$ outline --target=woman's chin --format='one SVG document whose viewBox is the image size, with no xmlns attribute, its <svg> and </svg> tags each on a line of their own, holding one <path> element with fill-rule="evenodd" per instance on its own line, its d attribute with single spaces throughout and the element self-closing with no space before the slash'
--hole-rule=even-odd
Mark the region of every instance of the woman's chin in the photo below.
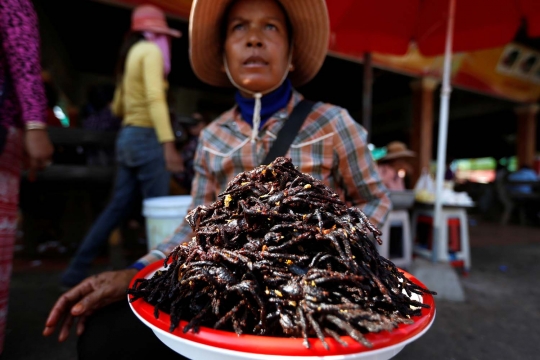
<svg viewBox="0 0 540 360">
<path fill-rule="evenodd" d="M 270 81 L 267 79 L 263 79 L 259 77 L 250 77 L 242 80 L 239 84 L 242 88 L 249 91 L 253 93 L 261 92 L 264 93 L 280 84 L 275 81 Z"/>
</svg>

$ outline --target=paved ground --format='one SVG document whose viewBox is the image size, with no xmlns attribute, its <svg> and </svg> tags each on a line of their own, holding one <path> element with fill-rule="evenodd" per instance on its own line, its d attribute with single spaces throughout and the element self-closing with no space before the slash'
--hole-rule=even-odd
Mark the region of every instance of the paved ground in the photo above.
<svg viewBox="0 0 540 360">
<path fill-rule="evenodd" d="M 433 327 L 420 339 L 406 347 L 395 359 L 402 360 L 439 359 L 443 360 L 464 359 L 492 360 L 503 359 L 538 359 L 540 335 L 540 280 L 540 227 L 499 226 L 495 224 L 481 223 L 471 227 L 472 270 L 468 276 L 460 278 L 466 295 L 466 301 L 462 303 L 437 301 L 437 316 Z M 41 333 L 48 310 L 59 294 L 57 278 L 67 259 L 60 258 L 38 261 L 21 257 L 16 260 L 12 282 L 6 346 L 1 360 L 75 360 L 75 338 L 70 339 L 67 343 L 59 344 L 52 339 L 42 338 Z M 102 269 L 106 266 L 103 260 L 98 268 Z"/>
</svg>

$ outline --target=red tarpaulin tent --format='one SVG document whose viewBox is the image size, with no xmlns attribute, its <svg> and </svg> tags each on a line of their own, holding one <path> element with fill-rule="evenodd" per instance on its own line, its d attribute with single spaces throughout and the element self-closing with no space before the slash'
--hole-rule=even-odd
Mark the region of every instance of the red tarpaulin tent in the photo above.
<svg viewBox="0 0 540 360">
<path fill-rule="evenodd" d="M 415 43 L 421 53 L 428 56 L 445 53 L 439 122 L 434 231 L 433 261 L 437 261 L 437 252 L 440 241 L 442 202 L 442 189 L 445 164 L 449 105 L 451 88 L 450 77 L 452 52 L 477 50 L 504 45 L 513 39 L 522 23 L 526 22 L 528 35 L 532 37 L 540 36 L 540 0 L 383 0 L 379 1 L 365 0 L 341 0 L 339 1 L 327 1 L 332 29 L 330 47 L 332 51 L 351 56 L 358 56 L 364 53 L 376 52 L 402 55 L 406 53 L 411 43 Z"/>
<path fill-rule="evenodd" d="M 428 56 L 438 55 L 444 53 L 446 33 L 446 25 L 449 13 L 448 0 L 340 0 L 327 2 L 330 17 L 331 31 L 330 49 L 341 54 L 357 56 L 367 52 L 374 52 L 401 55 L 406 53 L 411 42 L 415 42 L 421 54 Z M 511 42 L 520 26 L 525 22 L 527 26 L 527 32 L 530 37 L 540 36 L 540 0 L 456 0 L 453 47 L 454 52 L 468 51 L 501 46 Z"/>
</svg>

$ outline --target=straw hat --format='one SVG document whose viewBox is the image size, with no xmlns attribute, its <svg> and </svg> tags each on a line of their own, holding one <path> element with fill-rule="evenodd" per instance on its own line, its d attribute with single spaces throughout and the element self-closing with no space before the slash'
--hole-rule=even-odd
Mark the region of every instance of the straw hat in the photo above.
<svg viewBox="0 0 540 360">
<path fill-rule="evenodd" d="M 416 156 L 416 153 L 408 149 L 406 145 L 402 142 L 398 141 L 393 141 L 386 146 L 387 151 L 386 155 L 378 160 L 379 162 L 384 161 L 391 160 L 399 158 L 412 158 Z"/>
<path fill-rule="evenodd" d="M 288 75 L 294 86 L 300 86 L 308 82 L 317 74 L 323 63 L 327 52 L 329 39 L 329 21 L 325 0 L 279 0 L 286 11 L 292 25 L 293 33 L 293 63 L 296 69 Z M 223 87 L 228 87 L 232 86 L 226 74 L 222 71 L 223 61 L 220 27 L 225 10 L 232 0 L 194 0 L 190 16 L 190 58 L 192 67 L 196 75 L 203 81 L 211 85 Z"/>
<path fill-rule="evenodd" d="M 177 30 L 168 27 L 165 17 L 164 12 L 156 6 L 146 4 L 136 7 L 132 13 L 131 31 L 151 31 L 156 33 L 168 35 L 177 38 L 181 36 L 181 32 Z"/>
</svg>

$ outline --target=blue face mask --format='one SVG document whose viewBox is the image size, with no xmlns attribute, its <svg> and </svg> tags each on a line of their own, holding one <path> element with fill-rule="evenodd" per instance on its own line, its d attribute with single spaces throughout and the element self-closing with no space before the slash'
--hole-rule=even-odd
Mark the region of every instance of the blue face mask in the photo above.
<svg viewBox="0 0 540 360">
<path fill-rule="evenodd" d="M 292 93 L 292 85 L 289 79 L 285 79 L 285 81 L 275 90 L 265 95 L 261 99 L 260 123 L 259 130 L 263 126 L 266 121 L 274 114 L 281 109 L 285 108 L 289 101 Z M 239 91 L 235 95 L 235 99 L 237 103 L 243 119 L 253 127 L 253 118 L 255 106 L 255 98 L 251 97 L 247 98 L 243 97 Z"/>
</svg>

